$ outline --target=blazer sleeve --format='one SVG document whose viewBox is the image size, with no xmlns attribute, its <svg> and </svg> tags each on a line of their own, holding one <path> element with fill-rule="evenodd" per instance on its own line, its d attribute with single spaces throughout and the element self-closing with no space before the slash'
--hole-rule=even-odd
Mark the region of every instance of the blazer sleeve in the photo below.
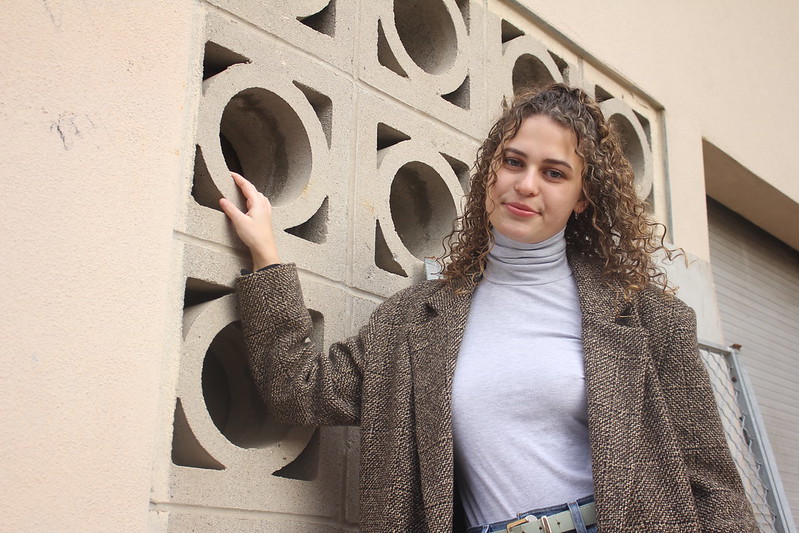
<svg viewBox="0 0 799 533">
<path fill-rule="evenodd" d="M 332 344 L 326 353 L 309 341 L 312 322 L 304 303 L 296 268 L 293 264 L 284 264 L 241 277 L 237 281 L 239 308 L 250 370 L 255 383 L 271 414 L 280 422 L 305 425 L 356 425 L 360 423 L 362 390 L 367 354 L 378 355 L 391 351 L 379 347 L 391 342 L 402 322 L 396 301 L 401 298 L 401 293 L 381 304 L 358 334 L 343 341 Z"/>
<path fill-rule="evenodd" d="M 695 312 L 689 307 L 675 298 L 669 327 L 664 330 L 665 336 L 661 340 L 662 353 L 658 361 L 660 380 L 666 398 L 667 406 L 682 453 L 689 478 L 702 531 L 759 531 L 753 515 L 751 505 L 746 496 L 736 467 L 730 453 L 706 368 L 698 353 Z"/>
</svg>

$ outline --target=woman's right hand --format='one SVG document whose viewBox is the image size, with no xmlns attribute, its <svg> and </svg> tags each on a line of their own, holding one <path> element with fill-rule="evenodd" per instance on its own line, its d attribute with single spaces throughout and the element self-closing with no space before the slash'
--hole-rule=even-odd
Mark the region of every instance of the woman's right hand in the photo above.
<svg viewBox="0 0 799 533">
<path fill-rule="evenodd" d="M 238 236 L 249 248 L 253 261 L 253 270 L 257 270 L 266 266 L 280 262 L 272 226 L 272 207 L 267 197 L 258 191 L 255 186 L 239 174 L 231 172 L 233 179 L 245 197 L 246 201 L 247 213 L 243 212 L 227 199 L 223 197 L 219 202 L 223 211 L 232 222 Z"/>
</svg>

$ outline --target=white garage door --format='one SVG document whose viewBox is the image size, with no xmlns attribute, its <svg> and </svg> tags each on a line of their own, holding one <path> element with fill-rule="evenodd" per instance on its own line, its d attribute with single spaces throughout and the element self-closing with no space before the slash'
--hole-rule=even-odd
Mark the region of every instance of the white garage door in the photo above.
<svg viewBox="0 0 799 533">
<path fill-rule="evenodd" d="M 741 345 L 740 356 L 749 374 L 794 518 L 799 517 L 799 253 L 713 200 L 708 200 L 708 213 L 710 236 L 710 254 L 725 342 Z"/>
</svg>

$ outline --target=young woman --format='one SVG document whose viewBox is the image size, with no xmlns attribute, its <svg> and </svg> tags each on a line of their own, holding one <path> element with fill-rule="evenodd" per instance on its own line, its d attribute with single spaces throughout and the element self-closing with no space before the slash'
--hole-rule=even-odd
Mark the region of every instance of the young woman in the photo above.
<svg viewBox="0 0 799 533">
<path fill-rule="evenodd" d="M 248 201 L 246 215 L 224 199 L 219 202 L 252 254 L 256 273 L 241 277 L 237 287 L 253 376 L 276 419 L 295 424 L 361 425 L 361 527 L 363 531 L 527 531 L 758 531 L 726 444 L 707 376 L 697 353 L 694 313 L 668 292 L 665 277 L 653 264 L 652 253 L 659 250 L 667 254 L 635 193 L 632 171 L 597 104 L 582 91 L 558 83 L 538 93 L 518 97 L 496 123 L 478 153 L 464 214 L 453 234 L 443 280 L 422 282 L 400 292 L 379 306 L 357 336 L 332 345 L 326 355 L 306 341 L 311 325 L 293 265 L 281 264 L 273 238 L 269 201 L 241 176 L 233 176 Z"/>
</svg>

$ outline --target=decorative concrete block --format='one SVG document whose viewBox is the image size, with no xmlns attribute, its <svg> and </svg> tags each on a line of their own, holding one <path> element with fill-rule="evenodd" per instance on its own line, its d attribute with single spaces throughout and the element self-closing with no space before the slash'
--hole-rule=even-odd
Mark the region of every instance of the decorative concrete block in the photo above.
<svg viewBox="0 0 799 533">
<path fill-rule="evenodd" d="M 613 124 L 621 139 L 625 155 L 632 165 L 635 174 L 636 194 L 642 199 L 648 199 L 653 193 L 653 160 L 652 149 L 647 135 L 640 120 L 630 106 L 619 97 L 601 101 L 600 106 L 607 120 Z"/>
<path fill-rule="evenodd" d="M 353 250 L 353 270 L 359 274 L 352 281 L 353 286 L 385 297 L 415 281 L 424 279 L 423 257 L 442 255 L 442 240 L 452 229 L 454 220 L 461 212 L 461 199 L 468 184 L 469 172 L 478 146 L 476 142 L 409 113 L 379 97 L 363 94 L 358 100 L 358 172 L 356 178 Z"/>
<path fill-rule="evenodd" d="M 238 322 L 237 303 L 231 285 L 241 258 L 220 248 L 186 242 L 183 252 L 186 286 L 183 322 L 183 344 L 176 390 L 171 457 L 169 502 L 274 512 L 307 513 L 334 518 L 342 516 L 341 502 L 325 495 L 343 491 L 347 433 L 343 428 L 316 429 L 278 423 L 270 416 L 251 379 L 246 361 L 244 341 Z M 327 338 L 338 340 L 346 335 L 349 325 L 345 310 L 347 296 L 342 290 L 303 275 L 304 295 L 315 327 L 310 340 L 323 347 Z"/>
<path fill-rule="evenodd" d="M 353 47 L 356 24 L 357 1 L 353 0 L 293 0 L 289 2 L 243 2 L 239 0 L 208 0 L 208 3 L 218 7 L 286 42 L 310 53 L 327 63 L 331 64 L 346 72 L 351 72 L 353 60 Z"/>
<path fill-rule="evenodd" d="M 486 42 L 486 55 L 490 58 L 487 62 L 487 74 L 492 81 L 489 88 L 490 108 L 494 113 L 492 119 L 498 116 L 503 100 L 509 103 L 515 94 L 529 90 L 543 87 L 554 82 L 564 82 L 564 77 L 561 67 L 565 72 L 567 65 L 563 61 L 559 66 L 545 45 L 505 19 L 490 15 L 487 19 Z"/>
<path fill-rule="evenodd" d="M 633 90 L 587 64 L 583 68 L 586 82 L 589 86 L 585 89 L 593 94 L 604 114 L 613 125 L 621 138 L 623 151 L 633 167 L 636 181 L 636 192 L 640 198 L 647 200 L 648 206 L 655 219 L 669 227 L 671 217 L 665 154 L 664 119 L 661 106 L 656 102 Z"/>
<path fill-rule="evenodd" d="M 353 296 L 350 311 L 349 310 L 351 327 L 351 334 L 357 334 L 361 327 L 366 325 L 372 313 L 382 300 L 382 298 L 369 299 L 357 296 Z"/>
<path fill-rule="evenodd" d="M 482 16 L 484 11 L 479 3 L 468 0 L 407 0 L 400 2 L 381 0 L 360 3 L 359 79 L 380 90 L 428 114 L 473 136 L 479 136 L 483 123 L 485 99 L 484 95 L 483 58 L 479 51 L 482 46 L 483 32 Z"/>
<path fill-rule="evenodd" d="M 230 247 L 243 248 L 217 204 L 223 194 L 244 209 L 243 200 L 230 177 L 231 169 L 241 173 L 272 201 L 277 242 L 282 254 L 300 266 L 335 279 L 343 279 L 347 221 L 347 176 L 352 175 L 350 148 L 352 85 L 346 79 L 289 49 L 264 40 L 260 33 L 215 15 L 209 15 L 207 23 L 206 74 L 199 110 L 192 194 L 188 207 L 186 233 Z"/>
<path fill-rule="evenodd" d="M 249 268 L 250 259 L 234 250 L 224 248 L 203 241 L 183 242 L 183 265 L 185 285 L 184 298 L 184 308 L 215 299 L 233 292 L 236 278 L 240 275 L 241 268 Z"/>
<path fill-rule="evenodd" d="M 304 451 L 296 458 L 276 473 L 260 459 L 234 465 L 223 470 L 182 466 L 176 465 L 172 470 L 170 480 L 170 503 L 202 507 L 270 513 L 284 513 L 322 517 L 332 521 L 343 521 L 343 502 L 340 496 L 344 490 L 343 475 L 346 450 L 344 444 L 345 428 L 327 428 L 314 429 L 313 437 Z M 275 455 L 282 459 L 288 458 L 281 448 L 276 448 Z M 311 464 L 301 464 L 306 459 L 313 459 Z"/>
</svg>

